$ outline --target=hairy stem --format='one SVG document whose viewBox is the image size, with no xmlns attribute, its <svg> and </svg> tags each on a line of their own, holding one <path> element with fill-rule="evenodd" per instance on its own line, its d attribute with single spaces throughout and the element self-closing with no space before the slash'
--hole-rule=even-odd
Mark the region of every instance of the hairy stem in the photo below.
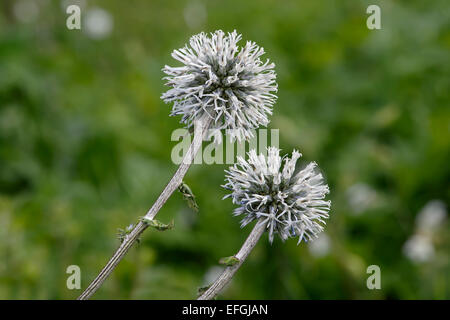
<svg viewBox="0 0 450 320">
<path fill-rule="evenodd" d="M 177 170 L 156 201 L 146 214 L 145 218 L 151 220 L 155 217 L 162 207 L 172 194 L 179 186 L 193 161 L 195 156 L 201 147 L 203 140 L 206 136 L 211 120 L 210 118 L 204 118 L 195 125 L 194 138 L 187 152 Z M 123 258 L 134 243 L 148 226 L 145 222 L 139 221 L 131 232 L 126 237 L 105 266 L 98 275 L 78 298 L 78 300 L 84 300 L 88 299 L 101 287 L 103 283 Z"/>
<path fill-rule="evenodd" d="M 267 226 L 267 222 L 258 221 L 253 229 L 242 246 L 238 252 L 235 256 L 239 261 L 235 264 L 226 268 L 222 273 L 214 282 L 197 300 L 210 300 L 216 297 L 221 291 L 231 280 L 234 275 L 243 263 L 257 243 L 261 236 L 264 232 Z"/>
</svg>

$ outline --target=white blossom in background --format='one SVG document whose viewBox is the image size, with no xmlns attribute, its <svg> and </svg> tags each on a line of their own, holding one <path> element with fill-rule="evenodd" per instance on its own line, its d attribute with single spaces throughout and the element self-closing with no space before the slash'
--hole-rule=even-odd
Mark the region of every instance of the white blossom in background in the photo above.
<svg viewBox="0 0 450 320">
<path fill-rule="evenodd" d="M 241 222 L 241 228 L 255 220 L 266 222 L 269 234 L 269 242 L 273 241 L 274 234 L 278 234 L 283 241 L 291 237 L 299 237 L 299 244 L 303 239 L 307 241 L 312 240 L 324 229 L 325 221 L 329 216 L 331 202 L 323 200 L 329 192 L 329 188 L 324 182 L 323 176 L 319 173 L 315 162 L 309 163 L 305 168 L 294 174 L 297 161 L 302 155 L 294 149 L 291 159 L 287 157 L 281 158 L 279 148 L 269 147 L 267 158 L 263 154 L 257 155 L 255 150 L 251 150 L 248 154 L 248 161 L 238 156 L 238 163 L 226 170 L 226 183 L 224 187 L 232 192 L 224 198 L 231 197 L 234 203 L 240 206 L 234 210 L 234 216 L 245 215 Z"/>
<path fill-rule="evenodd" d="M 308 248 L 311 254 L 315 257 L 322 257 L 327 256 L 330 250 L 330 240 L 329 236 L 325 233 L 321 233 L 316 240 L 311 242 L 308 244 Z"/>
<path fill-rule="evenodd" d="M 422 263 L 430 261 L 435 255 L 435 249 L 433 243 L 433 237 L 436 230 L 445 222 L 447 215 L 446 207 L 445 203 L 439 200 L 432 200 L 427 203 L 418 214 L 416 217 L 416 232 L 405 243 L 403 247 L 403 252 L 406 257 L 412 261 L 418 263 Z"/>
<path fill-rule="evenodd" d="M 432 200 L 425 205 L 416 217 L 416 224 L 419 231 L 432 233 L 434 231 L 446 220 L 447 214 L 446 207 L 445 203 L 439 200 Z"/>
<path fill-rule="evenodd" d="M 89 9 L 86 13 L 84 23 L 84 29 L 88 36 L 94 39 L 102 39 L 107 37 L 112 32 L 113 28 L 113 19 L 111 15 L 105 10 L 101 8 L 95 8 Z"/>
<path fill-rule="evenodd" d="M 355 215 L 359 215 L 368 209 L 372 208 L 376 202 L 378 196 L 376 191 L 370 186 L 364 183 L 356 183 L 347 189 L 346 194 L 349 205 L 352 211 Z"/>
<path fill-rule="evenodd" d="M 183 11 L 184 20 L 185 20 L 187 26 L 192 29 L 198 28 L 204 25 L 206 21 L 207 16 L 207 12 L 204 4 L 200 2 L 196 1 L 189 1 Z"/>
<path fill-rule="evenodd" d="M 403 252 L 406 257 L 412 261 L 418 263 L 422 263 L 426 262 L 430 260 L 434 257 L 435 252 L 434 247 L 431 241 L 428 237 L 419 234 L 415 234 L 406 241 L 403 247 Z"/>
<path fill-rule="evenodd" d="M 249 40 L 242 48 L 237 45 L 242 36 L 235 31 L 227 34 L 220 30 L 210 34 L 202 33 L 193 36 L 185 47 L 173 51 L 172 57 L 184 65 L 177 67 L 164 66 L 163 71 L 168 75 L 163 79 L 167 80 L 167 85 L 171 88 L 160 97 L 167 103 L 173 102 L 171 116 L 182 115 L 181 122 L 192 128 L 194 121 L 208 115 L 212 120 L 210 135 L 214 136 L 216 142 L 221 142 L 220 129 L 227 129 L 231 140 L 238 139 L 239 141 L 253 137 L 251 130 L 269 124 L 268 115 L 272 115 L 272 107 L 278 97 L 273 93 L 277 91 L 276 75 L 274 69 L 275 65 L 267 60 L 263 62 L 260 58 L 264 53 L 264 49 Z"/>
</svg>

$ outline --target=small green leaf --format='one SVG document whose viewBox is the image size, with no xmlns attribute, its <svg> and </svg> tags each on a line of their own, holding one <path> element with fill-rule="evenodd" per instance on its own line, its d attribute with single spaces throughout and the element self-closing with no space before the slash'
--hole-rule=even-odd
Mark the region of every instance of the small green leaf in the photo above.
<svg viewBox="0 0 450 320">
<path fill-rule="evenodd" d="M 189 207 L 196 212 L 198 212 L 199 208 L 199 207 L 195 200 L 195 197 L 192 191 L 188 185 L 185 183 L 183 182 L 179 185 L 178 190 L 182 193 L 184 201 L 187 201 Z"/>
<path fill-rule="evenodd" d="M 117 237 L 122 244 L 126 239 L 128 236 L 132 231 L 135 225 L 131 224 L 130 225 L 125 228 L 126 229 L 118 228 L 117 231 Z M 137 238 L 136 240 L 139 245 L 140 242 L 140 238 Z"/>
<path fill-rule="evenodd" d="M 169 224 L 165 224 L 161 222 L 158 220 L 151 219 L 144 217 L 143 217 L 139 220 L 141 221 L 149 226 L 154 228 L 159 231 L 163 231 L 173 229 L 174 225 L 174 221 L 172 220 Z"/>
<path fill-rule="evenodd" d="M 234 256 L 230 256 L 228 257 L 224 257 L 219 260 L 219 263 L 223 265 L 229 266 L 233 266 L 240 262 L 240 260 Z"/>
</svg>

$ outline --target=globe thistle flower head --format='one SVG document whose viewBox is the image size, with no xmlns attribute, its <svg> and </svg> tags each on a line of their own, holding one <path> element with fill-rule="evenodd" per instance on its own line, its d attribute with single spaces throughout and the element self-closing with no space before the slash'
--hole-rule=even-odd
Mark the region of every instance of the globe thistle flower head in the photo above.
<svg viewBox="0 0 450 320">
<path fill-rule="evenodd" d="M 220 129 L 226 129 L 229 134 L 231 140 L 250 139 L 253 135 L 251 130 L 269 124 L 268 115 L 272 114 L 272 107 L 278 97 L 273 93 L 277 91 L 276 75 L 273 69 L 275 64 L 268 61 L 263 62 L 260 58 L 264 53 L 264 49 L 249 40 L 242 48 L 237 45 L 242 36 L 235 31 L 227 34 L 219 30 L 209 35 L 202 33 L 192 36 L 188 46 L 173 51 L 172 57 L 184 65 L 180 67 L 165 66 L 163 70 L 167 75 L 164 79 L 171 88 L 160 97 L 167 103 L 173 102 L 172 116 L 181 115 L 181 122 L 186 124 L 188 128 L 193 126 L 194 121 L 199 119 L 203 116 L 207 116 L 213 119 L 210 128 L 216 142 L 221 142 Z"/>
<path fill-rule="evenodd" d="M 224 187 L 232 192 L 225 197 L 231 197 L 234 203 L 240 206 L 233 211 L 235 216 L 244 215 L 241 221 L 241 228 L 255 220 L 259 220 L 263 223 L 267 223 L 267 227 L 269 234 L 269 242 L 273 241 L 274 234 L 278 234 L 283 241 L 292 237 L 298 237 L 298 242 L 313 240 L 324 229 L 325 221 L 329 216 L 331 202 L 323 200 L 329 192 L 329 188 L 324 182 L 322 174 L 318 172 L 316 163 L 312 162 L 296 173 L 296 162 L 302 155 L 294 149 L 291 157 L 280 158 L 280 149 L 269 146 L 267 158 L 263 154 L 257 155 L 255 150 L 251 150 L 248 154 L 248 161 L 238 156 L 238 163 L 226 170 L 226 183 Z"/>
</svg>

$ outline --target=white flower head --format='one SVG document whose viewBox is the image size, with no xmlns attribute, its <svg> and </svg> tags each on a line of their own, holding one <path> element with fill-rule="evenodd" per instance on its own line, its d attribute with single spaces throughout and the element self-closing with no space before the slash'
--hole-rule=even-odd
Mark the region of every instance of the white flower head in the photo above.
<svg viewBox="0 0 450 320">
<path fill-rule="evenodd" d="M 324 229 L 325 221 L 329 216 L 331 202 L 323 200 L 329 192 L 329 188 L 324 182 L 322 174 L 318 172 L 316 162 L 311 162 L 303 169 L 295 173 L 296 162 L 301 157 L 300 153 L 294 150 L 291 158 L 285 157 L 281 159 L 279 148 L 269 146 L 267 158 L 263 154 L 257 155 L 255 150 L 250 150 L 247 161 L 238 156 L 238 163 L 226 170 L 226 183 L 223 187 L 233 192 L 225 197 L 231 197 L 234 203 L 240 206 L 234 210 L 234 215 L 244 215 L 241 224 L 242 228 L 254 220 L 260 220 L 262 224 L 267 222 L 269 234 L 269 242 L 273 241 L 274 234 L 277 233 L 283 241 L 291 237 L 299 237 L 299 244 L 303 239 L 307 241 L 312 240 Z"/>
<path fill-rule="evenodd" d="M 447 212 L 446 207 L 444 202 L 440 200 L 432 200 L 427 203 L 422 209 L 416 217 L 416 224 L 418 229 L 424 233 L 431 234 L 439 228 L 445 221 L 447 216 Z"/>
<path fill-rule="evenodd" d="M 430 260 L 434 257 L 435 253 L 434 245 L 429 238 L 423 235 L 416 234 L 411 237 L 407 240 L 403 246 L 403 251 L 404 255 L 412 261 L 418 263 L 422 263 L 426 262 Z"/>
<path fill-rule="evenodd" d="M 204 116 L 210 116 L 213 120 L 210 126 L 211 132 L 217 142 L 221 141 L 220 129 L 226 129 L 230 136 L 230 140 L 238 139 L 239 141 L 253 137 L 251 130 L 269 124 L 268 115 L 272 115 L 272 107 L 278 97 L 273 93 L 277 91 L 276 75 L 274 69 L 275 65 L 267 60 L 263 62 L 260 58 L 264 53 L 264 49 L 249 40 L 242 48 L 237 45 L 242 36 L 235 31 L 227 34 L 220 30 L 209 35 L 202 33 L 192 36 L 187 46 L 173 51 L 172 57 L 184 64 L 180 67 L 165 66 L 163 70 L 167 75 L 164 79 L 171 88 L 160 97 L 167 103 L 173 102 L 172 116 L 178 115 L 182 116 L 181 122 L 189 127 L 193 126 L 194 121 Z"/>
</svg>

